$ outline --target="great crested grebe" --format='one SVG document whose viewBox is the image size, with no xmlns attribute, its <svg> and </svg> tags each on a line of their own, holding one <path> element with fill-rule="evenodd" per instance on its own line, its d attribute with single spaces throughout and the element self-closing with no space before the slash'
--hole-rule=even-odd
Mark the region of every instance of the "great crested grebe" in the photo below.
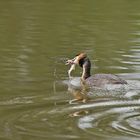
<svg viewBox="0 0 140 140">
<path fill-rule="evenodd" d="M 69 76 L 70 77 L 71 77 L 71 73 L 73 69 L 74 70 L 76 65 L 79 65 L 83 70 L 82 74 L 81 79 L 85 84 L 90 86 L 101 87 L 107 84 L 126 84 L 128 83 L 124 80 L 115 75 L 111 74 L 95 74 L 91 76 L 90 71 L 91 67 L 91 63 L 89 59 L 85 53 L 81 53 L 77 55 L 76 56 L 76 57 L 72 59 L 68 60 L 67 59 L 67 64 L 70 64 L 71 66 L 68 72 Z"/>
</svg>

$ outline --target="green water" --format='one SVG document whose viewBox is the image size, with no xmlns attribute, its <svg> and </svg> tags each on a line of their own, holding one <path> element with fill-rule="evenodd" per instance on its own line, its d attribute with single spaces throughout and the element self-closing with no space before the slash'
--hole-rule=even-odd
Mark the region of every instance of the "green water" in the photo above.
<svg viewBox="0 0 140 140">
<path fill-rule="evenodd" d="M 0 140 L 56 140 L 60 139 L 65 140 L 125 140 L 139 140 L 140 136 L 140 72 L 140 0 L 62 0 L 0 0 Z M 67 86 L 64 81 L 68 81 L 67 71 L 69 67 L 65 66 L 64 61 L 68 58 L 73 58 L 78 53 L 83 51 L 86 52 L 91 60 L 92 64 L 92 73 L 111 73 L 121 75 L 129 84 L 125 89 L 118 92 L 94 90 L 88 91 L 89 99 L 86 103 L 78 102 L 70 104 L 71 100 L 77 97 L 77 93 L 80 97 L 85 98 L 82 94 Z M 80 76 L 81 69 L 77 68 L 74 76 Z M 76 117 L 75 113 L 79 114 Z"/>
</svg>

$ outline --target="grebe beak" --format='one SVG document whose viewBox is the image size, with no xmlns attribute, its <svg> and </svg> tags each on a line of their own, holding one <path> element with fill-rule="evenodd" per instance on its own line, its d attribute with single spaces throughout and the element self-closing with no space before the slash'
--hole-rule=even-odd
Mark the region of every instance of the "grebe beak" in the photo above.
<svg viewBox="0 0 140 140">
<path fill-rule="evenodd" d="M 66 65 L 72 65 L 76 63 L 74 62 L 76 58 L 75 56 L 75 58 L 67 60 L 65 64 Z"/>
<path fill-rule="evenodd" d="M 78 64 L 80 59 L 87 57 L 88 56 L 84 53 L 80 53 L 76 55 L 77 56 L 72 59 L 67 60 L 65 65 L 69 65 Z"/>
</svg>

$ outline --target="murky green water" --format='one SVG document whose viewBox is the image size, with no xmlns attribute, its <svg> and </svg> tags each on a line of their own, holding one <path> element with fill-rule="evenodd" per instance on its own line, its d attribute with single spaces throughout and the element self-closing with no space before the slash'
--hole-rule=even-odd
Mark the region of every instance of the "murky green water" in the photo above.
<svg viewBox="0 0 140 140">
<path fill-rule="evenodd" d="M 68 140 L 72 139 L 77 140 L 139 140 L 140 136 L 140 0 L 134 0 L 83 0 L 0 0 L 0 139 L 5 140 L 55 140 L 57 139 Z M 126 79 L 129 84 L 122 89 L 117 91 L 88 90 L 85 95 L 78 91 L 67 86 L 64 81 L 68 81 L 67 69 L 70 68 L 64 65 L 64 60 L 73 56 L 82 51 L 86 51 L 92 62 L 92 73 L 111 73 L 118 74 Z M 86 103 L 80 102 L 69 103 L 75 98 L 87 99 Z M 80 76 L 81 69 L 77 69 L 74 76 Z"/>
</svg>

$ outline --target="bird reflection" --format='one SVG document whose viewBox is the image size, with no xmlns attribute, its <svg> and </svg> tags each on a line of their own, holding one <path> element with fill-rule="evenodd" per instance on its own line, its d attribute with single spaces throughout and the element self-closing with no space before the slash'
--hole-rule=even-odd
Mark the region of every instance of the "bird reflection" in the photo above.
<svg viewBox="0 0 140 140">
<path fill-rule="evenodd" d="M 71 95 L 72 95 L 73 99 L 72 98 L 69 102 L 69 104 L 78 104 L 83 103 L 81 104 L 89 102 L 90 99 L 88 95 L 89 89 L 84 85 L 83 84 L 80 88 L 74 87 L 74 86 L 70 84 L 69 86 L 68 84 L 68 90 Z M 89 113 L 89 111 L 85 110 L 77 110 L 79 111 L 75 111 L 69 114 L 70 117 L 74 117 L 81 116 L 85 115 Z"/>
<path fill-rule="evenodd" d="M 75 99 L 70 100 L 69 103 L 72 104 L 80 102 L 85 103 L 89 101 L 88 92 L 88 88 L 87 88 L 84 86 L 83 86 L 80 88 L 76 88 L 71 85 L 69 85 L 68 88 L 68 90 L 73 97 Z"/>
</svg>

